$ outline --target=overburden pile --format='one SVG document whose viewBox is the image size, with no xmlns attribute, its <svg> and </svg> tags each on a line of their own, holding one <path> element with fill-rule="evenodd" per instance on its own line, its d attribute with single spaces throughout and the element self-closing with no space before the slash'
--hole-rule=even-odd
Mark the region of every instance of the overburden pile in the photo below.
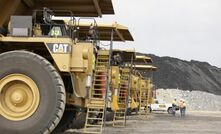
<svg viewBox="0 0 221 134">
<path fill-rule="evenodd" d="M 195 60 L 187 61 L 181 60 L 176 58 L 168 57 L 161 57 L 154 55 L 150 54 L 146 54 L 149 56 L 153 59 L 154 63 L 154 65 L 158 67 L 158 70 L 154 73 L 153 78 L 154 83 L 157 89 L 161 88 L 166 89 L 176 89 L 178 88 L 183 90 L 196 91 L 202 91 L 214 94 L 221 95 L 221 68 L 220 68 L 213 66 L 206 62 L 194 61 Z"/>
</svg>

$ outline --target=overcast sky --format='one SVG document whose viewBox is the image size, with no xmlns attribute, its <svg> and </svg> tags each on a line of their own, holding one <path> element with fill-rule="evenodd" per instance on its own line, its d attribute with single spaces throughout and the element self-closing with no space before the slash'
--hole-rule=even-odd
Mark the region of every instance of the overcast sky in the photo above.
<svg viewBox="0 0 221 134">
<path fill-rule="evenodd" d="M 116 21 L 121 24 L 128 26 L 135 40 L 134 42 L 128 42 L 120 48 L 135 48 L 137 52 L 151 53 L 160 56 L 169 56 L 178 58 L 186 60 L 192 60 L 206 61 L 213 65 L 221 67 L 221 0 L 113 0 L 114 7 L 115 11 L 115 16 L 103 16 L 102 21 L 107 22 L 111 22 Z M 121 45 L 115 45 L 116 47 Z"/>
</svg>

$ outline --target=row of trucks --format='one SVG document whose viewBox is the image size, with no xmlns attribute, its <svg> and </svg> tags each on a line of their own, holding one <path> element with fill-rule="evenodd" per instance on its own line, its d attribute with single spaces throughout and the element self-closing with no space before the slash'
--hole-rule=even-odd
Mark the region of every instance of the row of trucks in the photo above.
<svg viewBox="0 0 221 134">
<path fill-rule="evenodd" d="M 126 123 L 126 116 L 134 111 L 141 113 L 147 113 L 148 106 L 152 100 L 152 92 L 153 86 L 151 72 L 157 70 L 152 64 L 152 58 L 142 55 L 137 55 L 135 50 L 121 50 L 113 48 L 113 41 L 133 41 L 133 38 L 127 27 L 116 23 L 103 24 L 97 23 L 95 19 L 90 17 L 102 16 L 104 14 L 114 14 L 112 0 L 9 0 L 0 0 L 0 7 L 1 11 L 0 18 L 0 132 L 4 134 L 57 134 L 62 133 L 71 128 L 83 128 L 81 133 L 102 133 L 105 122 L 108 118 L 108 115 L 112 114 L 111 118 L 114 127 L 124 127 Z M 105 47 L 102 41 L 109 41 L 109 48 Z M 141 71 L 144 71 L 149 74 L 143 75 Z"/>
</svg>

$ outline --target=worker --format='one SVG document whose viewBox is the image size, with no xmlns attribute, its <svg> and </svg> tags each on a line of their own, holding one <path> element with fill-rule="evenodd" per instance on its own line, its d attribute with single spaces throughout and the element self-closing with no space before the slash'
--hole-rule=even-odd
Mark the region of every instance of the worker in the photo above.
<svg viewBox="0 0 221 134">
<path fill-rule="evenodd" d="M 175 97 L 174 100 L 172 102 L 172 115 L 175 116 L 176 112 L 177 103 L 177 99 Z"/>
<path fill-rule="evenodd" d="M 97 35 L 96 30 L 94 24 L 91 23 L 87 36 L 87 40 L 94 41 L 97 39 Z"/>
<path fill-rule="evenodd" d="M 186 104 L 184 99 L 181 99 L 179 105 L 181 117 L 185 117 L 186 108 Z"/>
</svg>

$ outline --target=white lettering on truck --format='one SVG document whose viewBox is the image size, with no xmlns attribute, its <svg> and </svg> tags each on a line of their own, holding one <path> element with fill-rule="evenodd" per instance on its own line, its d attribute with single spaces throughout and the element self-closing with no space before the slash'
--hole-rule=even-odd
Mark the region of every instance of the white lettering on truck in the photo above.
<svg viewBox="0 0 221 134">
<path fill-rule="evenodd" d="M 53 49 L 51 50 L 55 53 L 68 53 L 68 44 L 53 44 Z"/>
</svg>

